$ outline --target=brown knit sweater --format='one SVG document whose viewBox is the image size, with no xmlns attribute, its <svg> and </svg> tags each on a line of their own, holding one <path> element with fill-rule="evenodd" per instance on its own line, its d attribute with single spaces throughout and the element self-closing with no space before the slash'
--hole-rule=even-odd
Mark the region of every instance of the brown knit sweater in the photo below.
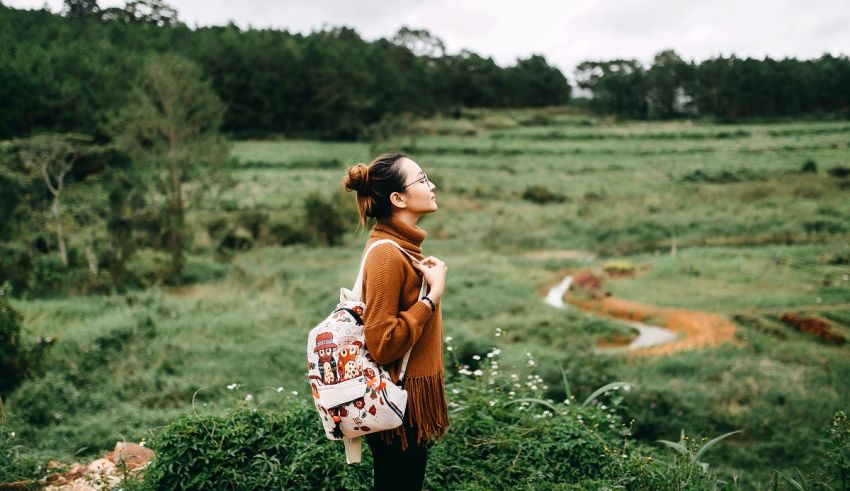
<svg viewBox="0 0 850 491">
<path fill-rule="evenodd" d="M 363 296 L 366 307 L 363 317 L 366 346 L 377 363 L 386 366 L 394 382 L 398 381 L 402 360 L 407 351 L 413 346 L 403 384 L 408 393 L 407 411 L 411 428 L 416 428 L 418 442 L 423 443 L 446 432 L 449 424 L 444 388 L 441 301 L 433 313 L 428 304 L 418 300 L 423 274 L 415 269 L 410 258 L 391 244 L 380 244 L 371 251 L 365 262 Z M 392 239 L 418 260 L 423 259 L 420 246 L 427 234 L 417 226 L 411 226 L 396 217 L 377 222 L 371 231 L 366 247 L 377 239 Z M 402 449 L 408 448 L 406 433 L 399 428 L 378 433 L 389 444 L 396 438 L 400 439 Z"/>
</svg>

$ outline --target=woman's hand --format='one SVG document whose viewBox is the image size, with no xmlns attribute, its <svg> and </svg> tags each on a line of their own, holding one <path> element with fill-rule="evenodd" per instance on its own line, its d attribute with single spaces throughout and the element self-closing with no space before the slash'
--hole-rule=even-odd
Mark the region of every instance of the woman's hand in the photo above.
<svg viewBox="0 0 850 491">
<path fill-rule="evenodd" d="M 413 263 L 414 267 L 423 273 L 424 278 L 429 287 L 428 296 L 434 303 L 438 302 L 442 295 L 444 290 L 447 271 L 448 267 L 444 262 L 433 256 L 429 256 L 418 263 Z"/>
</svg>

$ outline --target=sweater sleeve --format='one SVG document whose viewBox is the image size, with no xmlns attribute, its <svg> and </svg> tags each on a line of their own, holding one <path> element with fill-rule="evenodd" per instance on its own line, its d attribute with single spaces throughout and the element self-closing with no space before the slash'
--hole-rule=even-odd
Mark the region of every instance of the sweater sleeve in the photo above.
<svg viewBox="0 0 850 491">
<path fill-rule="evenodd" d="M 366 260 L 364 280 L 364 300 L 366 307 L 363 317 L 365 339 L 369 352 L 376 362 L 382 365 L 386 365 L 404 357 L 406 353 L 415 343 L 422 333 L 425 324 L 432 314 L 430 307 L 419 300 L 406 310 L 400 311 L 400 300 L 404 286 L 405 273 L 403 261 L 409 260 L 391 244 L 381 244 L 372 250 Z"/>
</svg>

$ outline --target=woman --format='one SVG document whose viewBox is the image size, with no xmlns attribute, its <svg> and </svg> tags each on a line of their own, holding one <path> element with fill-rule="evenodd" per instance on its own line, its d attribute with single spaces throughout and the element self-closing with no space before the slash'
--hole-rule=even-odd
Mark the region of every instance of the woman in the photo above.
<svg viewBox="0 0 850 491">
<path fill-rule="evenodd" d="M 390 153 L 379 156 L 367 166 L 361 163 L 349 168 L 344 182 L 346 189 L 356 191 L 361 227 L 372 219 L 376 222 L 370 233 L 366 246 L 379 239 L 392 239 L 420 262 L 415 262 L 390 243 L 377 245 L 369 254 L 365 262 L 363 294 L 366 310 L 363 317 L 366 346 L 376 362 L 386 367 L 394 382 L 398 382 L 403 356 L 412 348 L 403 384 L 408 394 L 408 403 L 401 428 L 365 435 L 374 459 L 374 488 L 378 490 L 389 489 L 422 489 L 430 440 L 443 435 L 449 424 L 444 389 L 442 346 L 441 300 L 444 290 L 447 267 L 444 262 L 433 256 L 424 258 L 420 247 L 427 233 L 416 225 L 420 217 L 438 210 L 434 192 L 436 188 L 416 162 L 399 153 Z M 422 279 L 427 283 L 427 295 L 419 301 Z"/>
</svg>

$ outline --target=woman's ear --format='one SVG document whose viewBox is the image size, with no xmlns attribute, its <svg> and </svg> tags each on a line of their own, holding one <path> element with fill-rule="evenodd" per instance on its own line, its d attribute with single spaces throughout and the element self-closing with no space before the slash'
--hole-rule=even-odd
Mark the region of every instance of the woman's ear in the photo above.
<svg viewBox="0 0 850 491">
<path fill-rule="evenodd" d="M 398 192 L 393 192 L 389 197 L 391 204 L 399 208 L 406 208 L 406 204 L 402 195 Z"/>
</svg>

